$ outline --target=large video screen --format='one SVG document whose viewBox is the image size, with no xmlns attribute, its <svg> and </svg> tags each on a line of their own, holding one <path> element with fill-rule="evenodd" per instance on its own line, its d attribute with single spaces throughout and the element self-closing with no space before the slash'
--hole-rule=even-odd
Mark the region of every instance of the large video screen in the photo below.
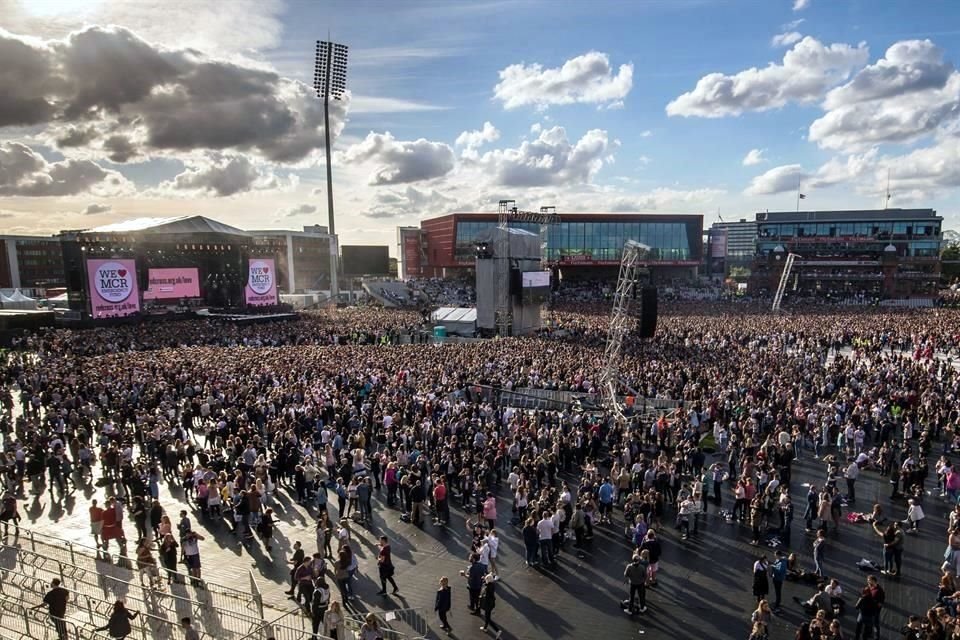
<svg viewBox="0 0 960 640">
<path fill-rule="evenodd" d="M 99 260 L 87 260 L 87 266 L 91 312 L 93 318 L 106 318 L 128 316 L 140 311 L 140 300 L 135 261 L 128 259 L 101 259 Z"/>
<path fill-rule="evenodd" d="M 348 276 L 375 275 L 389 275 L 389 250 L 387 246 L 343 246 L 341 252 L 343 273 Z"/>
<path fill-rule="evenodd" d="M 550 271 L 535 271 L 533 272 L 523 272 L 521 278 L 522 288 L 527 288 L 550 287 Z"/>
<path fill-rule="evenodd" d="M 247 305 L 256 306 L 268 306 L 278 304 L 275 263 L 273 258 L 250 258 L 248 269 L 248 279 L 245 289 L 245 301 Z"/>
<path fill-rule="evenodd" d="M 144 300 L 195 298 L 200 297 L 198 268 L 188 267 L 190 268 L 152 268 L 148 270 L 148 283 L 143 295 Z"/>
<path fill-rule="evenodd" d="M 545 302 L 549 299 L 550 293 L 550 283 L 551 271 L 521 272 L 521 299 L 523 304 L 540 304 Z"/>
</svg>

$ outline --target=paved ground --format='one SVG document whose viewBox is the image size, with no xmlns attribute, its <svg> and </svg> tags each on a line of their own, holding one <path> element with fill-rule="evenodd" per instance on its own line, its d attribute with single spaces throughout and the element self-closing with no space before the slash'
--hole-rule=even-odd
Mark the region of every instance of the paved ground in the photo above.
<svg viewBox="0 0 960 640">
<path fill-rule="evenodd" d="M 694 637 L 740 640 L 749 634 L 747 621 L 754 604 L 750 591 L 752 557 L 765 549 L 748 546 L 749 531 L 710 514 L 698 537 L 682 542 L 671 528 L 666 529 L 660 586 L 648 592 L 648 614 L 630 620 L 617 606 L 625 594 L 621 576 L 629 551 L 619 526 L 598 530 L 592 549 L 582 561 L 566 553 L 555 572 L 525 568 L 519 532 L 509 525 L 510 501 L 505 492 L 500 497 L 502 540 L 499 600 L 493 619 L 504 627 L 503 638 L 582 638 L 598 632 L 617 639 L 642 635 L 648 639 Z M 357 530 L 354 539 L 360 563 L 357 610 L 420 607 L 431 613 L 438 576 L 448 575 L 454 587 L 453 637 L 467 640 L 490 637 L 479 629 L 480 621 L 467 613 L 465 583 L 457 574 L 464 566 L 470 538 L 464 526 L 417 528 L 399 521 L 399 512 L 389 509 L 376 495 L 374 524 L 370 530 Z M 268 553 L 258 541 L 246 546 L 236 540 L 225 522 L 204 521 L 194 509 L 191 518 L 207 539 L 200 544 L 205 579 L 243 589 L 249 584 L 248 571 L 253 568 L 268 608 L 268 620 L 292 608 L 283 593 L 289 573 L 286 563 L 294 540 L 301 540 L 308 551 L 314 550 L 313 516 L 283 493 L 274 507 L 280 521 L 273 551 Z M 943 550 L 945 505 L 930 495 L 923 533 L 908 539 L 902 582 L 884 578 L 889 603 L 883 618 L 888 637 L 895 637 L 907 614 L 924 611 L 935 595 L 936 569 Z M 23 508 L 26 528 L 89 544 L 87 508 L 90 497 L 103 497 L 103 489 L 89 487 L 58 503 L 47 493 L 29 498 Z M 825 560 L 829 575 L 838 577 L 848 592 L 850 606 L 865 576 L 853 564 L 862 557 L 880 560 L 880 543 L 868 525 L 844 525 L 839 535 L 831 534 Z M 803 533 L 804 483 L 823 481 L 824 465 L 808 457 L 795 464 L 793 487 L 798 514 L 793 527 L 793 547 L 810 569 L 810 538 Z M 382 532 L 392 539 L 400 596 L 376 597 L 376 539 Z M 903 518 L 904 503 L 889 504 L 889 483 L 868 471 L 858 481 L 858 510 L 868 511 L 877 497 L 888 514 Z M 772 639 L 790 638 L 803 617 L 791 596 L 809 597 L 812 589 L 787 582 L 784 591 L 786 614 L 775 620 Z M 181 491 L 161 486 L 161 500 L 168 513 L 175 514 L 183 507 Z M 855 619 L 848 613 L 842 624 L 852 633 Z M 454 513 L 453 525 L 464 522 L 462 513 Z M 439 629 L 431 615 L 432 637 Z M 128 537 L 133 537 L 132 521 L 126 527 Z"/>
</svg>

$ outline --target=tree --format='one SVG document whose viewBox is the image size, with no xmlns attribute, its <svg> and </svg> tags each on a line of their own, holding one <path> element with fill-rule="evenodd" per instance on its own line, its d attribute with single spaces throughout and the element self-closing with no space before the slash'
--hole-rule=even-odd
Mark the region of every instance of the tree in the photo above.
<svg viewBox="0 0 960 640">
<path fill-rule="evenodd" d="M 951 282 L 960 276 L 960 242 L 953 242 L 945 247 L 942 251 L 941 255 L 942 267 L 942 276 L 947 282 Z"/>
</svg>

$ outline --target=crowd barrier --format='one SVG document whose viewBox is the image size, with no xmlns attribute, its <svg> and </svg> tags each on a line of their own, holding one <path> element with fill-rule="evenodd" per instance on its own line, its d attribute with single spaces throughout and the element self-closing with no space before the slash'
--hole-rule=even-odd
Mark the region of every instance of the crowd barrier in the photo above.
<svg viewBox="0 0 960 640">
<path fill-rule="evenodd" d="M 8 588 L 18 589 L 22 593 L 34 593 L 42 597 L 52 578 L 59 578 L 62 585 L 78 598 L 84 598 L 91 613 L 91 621 L 96 621 L 92 613 L 97 612 L 108 617 L 115 600 L 122 599 L 130 609 L 148 614 L 156 620 L 144 619 L 155 626 L 176 628 L 181 618 L 190 616 L 195 622 L 195 627 L 212 638 L 241 638 L 262 621 L 252 616 L 214 608 L 203 598 L 201 589 L 196 599 L 191 599 L 183 585 L 173 585 L 167 590 L 152 589 L 149 585 L 136 584 L 105 573 L 95 573 L 86 569 L 41 556 L 28 550 L 4 544 L 0 546 L 0 564 L 5 579 L 0 583 L 0 590 L 10 595 Z M 173 593 L 179 589 L 181 594 Z"/>
<path fill-rule="evenodd" d="M 110 570 L 109 567 L 132 570 L 135 564 L 128 555 L 108 553 L 89 545 L 64 540 L 45 534 L 22 528 L 19 538 L 21 546 L 41 556 L 59 560 L 70 565 L 98 573 Z M 196 589 L 208 605 L 220 610 L 263 619 L 264 615 L 263 601 L 258 589 L 246 591 L 203 580 L 203 589 Z M 186 574 L 178 572 L 174 575 L 181 583 L 191 585 L 191 578 Z"/>
<path fill-rule="evenodd" d="M 0 636 L 5 640 L 60 640 L 61 636 L 47 612 L 24 604 L 21 600 L 0 593 Z M 61 625 L 67 640 L 110 640 L 109 636 L 102 632 L 96 631 L 93 625 L 81 624 L 68 620 L 60 620 L 58 625 Z"/>
</svg>

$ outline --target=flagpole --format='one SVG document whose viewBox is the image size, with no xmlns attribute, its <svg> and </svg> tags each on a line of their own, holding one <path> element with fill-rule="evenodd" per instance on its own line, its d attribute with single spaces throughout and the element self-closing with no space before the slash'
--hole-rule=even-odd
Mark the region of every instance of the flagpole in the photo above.
<svg viewBox="0 0 960 640">
<path fill-rule="evenodd" d="M 799 212 L 800 201 L 801 197 L 801 188 L 802 174 L 798 176 L 797 198 L 796 201 L 796 212 Z"/>
</svg>

